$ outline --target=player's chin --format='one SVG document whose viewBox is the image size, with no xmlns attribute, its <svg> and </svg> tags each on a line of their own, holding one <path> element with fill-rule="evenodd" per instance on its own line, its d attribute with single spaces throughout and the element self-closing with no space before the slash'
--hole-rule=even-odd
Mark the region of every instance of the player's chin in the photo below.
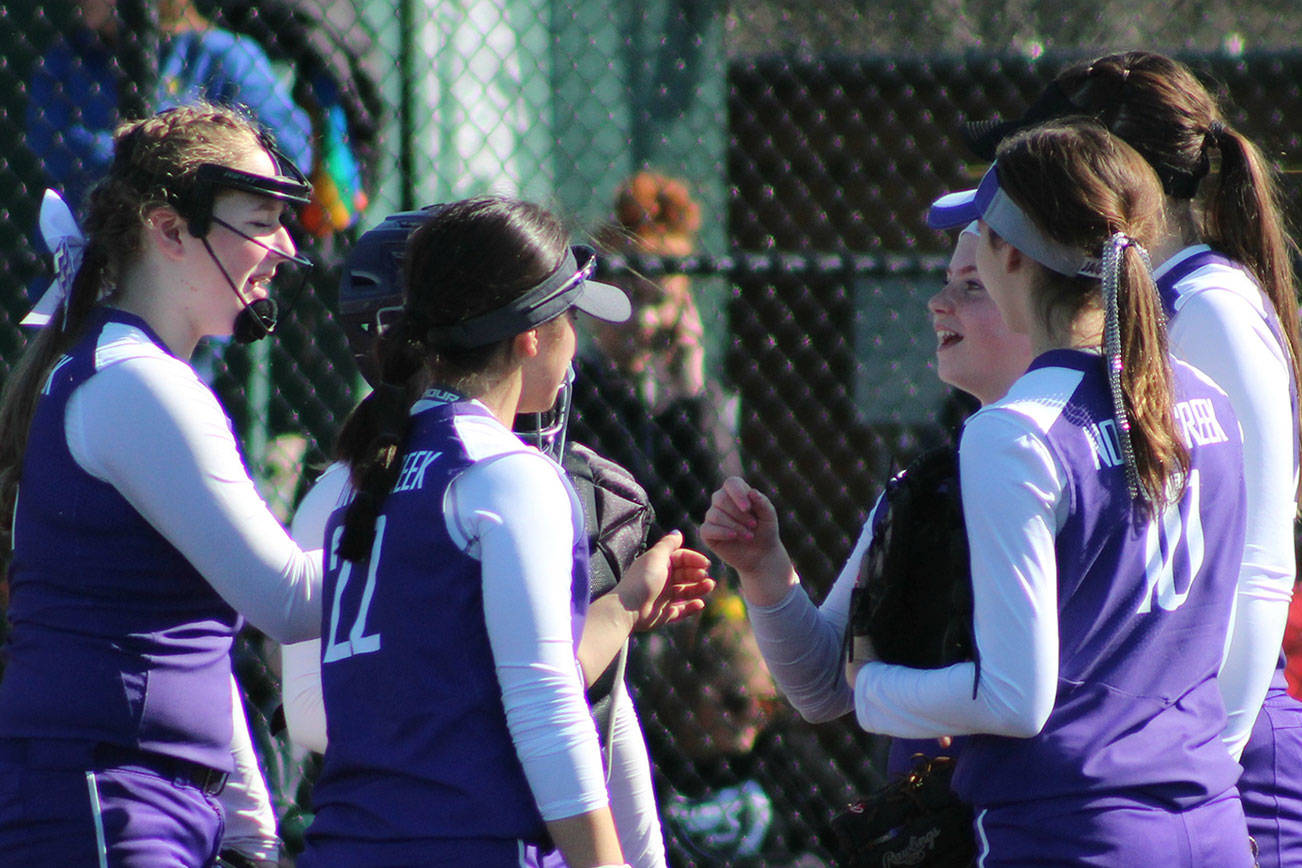
<svg viewBox="0 0 1302 868">
<path fill-rule="evenodd" d="M 962 381 L 964 368 L 961 359 L 956 359 L 953 349 L 938 349 L 935 359 L 936 372 L 939 379 L 948 386 L 960 387 L 957 381 Z"/>
<path fill-rule="evenodd" d="M 974 376 L 970 366 L 951 364 L 947 365 L 937 362 L 937 375 L 939 380 L 947 386 L 972 394 L 979 394 L 980 382 L 979 378 Z"/>
</svg>

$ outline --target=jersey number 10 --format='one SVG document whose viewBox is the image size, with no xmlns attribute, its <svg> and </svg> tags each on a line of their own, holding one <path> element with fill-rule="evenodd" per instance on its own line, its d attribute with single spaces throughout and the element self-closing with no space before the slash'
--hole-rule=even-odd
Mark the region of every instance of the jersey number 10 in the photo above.
<svg viewBox="0 0 1302 868">
<path fill-rule="evenodd" d="M 1170 503 L 1159 517 L 1155 516 L 1147 528 L 1145 569 L 1147 585 L 1138 613 L 1150 613 L 1155 597 L 1157 606 L 1166 611 L 1175 611 L 1184 603 L 1203 564 L 1205 552 L 1205 543 L 1200 513 L 1200 479 L 1198 469 L 1190 471 L 1186 493 L 1188 505 L 1188 518 L 1181 517 L 1180 502 Z M 1182 546 L 1185 551 L 1188 575 L 1183 592 L 1176 589 L 1175 554 Z"/>
</svg>

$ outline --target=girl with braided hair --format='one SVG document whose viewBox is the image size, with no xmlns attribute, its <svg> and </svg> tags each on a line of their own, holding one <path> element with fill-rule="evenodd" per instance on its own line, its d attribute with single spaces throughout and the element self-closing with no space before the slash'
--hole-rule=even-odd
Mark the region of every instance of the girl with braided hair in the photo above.
<svg viewBox="0 0 1302 868">
<path fill-rule="evenodd" d="M 974 807 L 979 865 L 1252 865 L 1250 845 L 1235 783 L 1239 769 L 1218 740 L 1226 718 L 1216 680 L 1236 587 L 1245 524 L 1241 442 L 1237 422 L 1225 395 L 1194 369 L 1168 357 L 1163 314 L 1145 251 L 1160 235 L 1163 219 L 1160 183 L 1142 156 L 1094 122 L 1084 121 L 1041 126 L 1006 142 L 978 189 L 940 199 L 930 215 L 937 229 L 980 219 L 978 273 L 1010 329 L 1029 334 L 1036 359 L 1005 395 L 967 420 L 960 447 L 961 494 L 969 541 L 979 678 L 973 661 L 926 671 L 869 659 L 846 667 L 857 719 L 866 730 L 904 737 L 968 735 L 954 772 L 953 789 Z M 731 481 L 715 496 L 704 533 L 717 552 L 739 569 L 747 596 L 779 619 L 798 580 L 777 543 L 773 505 L 739 481 Z M 794 647 L 769 655 L 799 666 Z"/>
<path fill-rule="evenodd" d="M 1020 121 L 968 125 L 974 150 L 989 160 L 1000 138 L 1028 123 L 1064 115 L 1092 115 L 1141 154 L 1161 178 L 1166 228 L 1152 248 L 1154 274 L 1170 324 L 1172 354 L 1202 370 L 1227 393 L 1243 428 L 1248 512 L 1244 556 L 1219 685 L 1229 715 L 1222 741 L 1245 770 L 1239 784 L 1262 868 L 1302 863 L 1302 703 L 1288 695 L 1281 648 L 1296 572 L 1293 526 L 1297 508 L 1299 452 L 1297 391 L 1302 362 L 1296 293 L 1290 259 L 1294 244 L 1287 235 L 1272 171 L 1259 149 L 1227 120 L 1214 98 L 1187 66 L 1159 53 L 1132 51 L 1102 57 L 1064 69 Z"/>
<path fill-rule="evenodd" d="M 434 206 L 407 241 L 404 257 L 404 305 L 382 324 L 377 363 L 380 381 L 340 432 L 338 472 L 348 474 L 324 528 L 328 609 L 323 619 L 321 670 L 328 740 L 301 867 L 394 865 L 552 865 L 559 856 L 572 868 L 625 863 L 610 810 L 596 732 L 584 698 L 584 683 L 601 672 L 634 627 L 647 628 L 702 608 L 698 597 L 712 588 L 705 556 L 681 547 L 681 534 L 669 534 L 631 565 L 615 589 L 589 605 L 588 543 L 582 511 L 560 465 L 516 436 L 509 427 L 518 413 L 542 413 L 554 405 L 575 349 L 574 310 L 612 321 L 629 316 L 628 300 L 617 288 L 589 280 L 597 264 L 591 248 L 571 247 L 561 221 L 538 206 L 495 196 Z M 312 494 L 332 490 L 324 479 Z"/>
<path fill-rule="evenodd" d="M 251 333 L 274 319 L 267 287 L 281 262 L 299 259 L 280 217 L 310 191 L 303 177 L 244 114 L 200 103 L 120 126 L 111 170 L 91 194 L 84 243 L 70 237 L 58 248 L 58 280 L 27 321 L 44 325 L 7 382 L 0 415 L 0 508 L 11 587 L 6 669 L 0 695 L 0 865 L 209 865 L 217 856 L 224 820 L 216 799 L 233 769 L 232 749 L 248 740 L 242 711 L 234 702 L 230 648 L 243 617 L 280 642 L 307 639 L 320 630 L 320 565 L 295 545 L 259 496 L 245 469 L 226 414 L 188 361 L 200 337 Z"/>
</svg>

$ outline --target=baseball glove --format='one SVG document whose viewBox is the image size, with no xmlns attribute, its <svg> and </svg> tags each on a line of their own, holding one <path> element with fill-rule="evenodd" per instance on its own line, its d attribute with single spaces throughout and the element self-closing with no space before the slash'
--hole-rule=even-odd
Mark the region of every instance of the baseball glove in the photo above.
<svg viewBox="0 0 1302 868">
<path fill-rule="evenodd" d="M 874 518 L 873 537 L 864 555 L 852 597 L 846 645 L 853 660 L 854 637 L 868 637 L 878 660 L 919 668 L 938 668 L 977 657 L 972 625 L 972 597 L 968 547 L 959 492 L 958 459 L 955 449 L 946 446 L 923 454 L 889 482 Z"/>
<path fill-rule="evenodd" d="M 885 868 L 889 866 L 930 866 L 934 868 L 968 868 L 975 855 L 971 809 L 959 800 L 950 787 L 954 761 L 948 757 L 928 758 L 918 753 L 913 759 L 913 769 L 866 798 L 852 804 L 832 820 L 841 868 Z"/>
</svg>

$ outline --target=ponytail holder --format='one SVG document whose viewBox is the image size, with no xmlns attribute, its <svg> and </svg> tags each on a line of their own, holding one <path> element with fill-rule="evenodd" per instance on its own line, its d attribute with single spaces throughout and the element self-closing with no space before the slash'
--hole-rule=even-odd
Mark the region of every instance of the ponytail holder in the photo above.
<svg viewBox="0 0 1302 868">
<path fill-rule="evenodd" d="M 1209 124 L 1207 132 L 1204 139 L 1204 143 L 1203 147 L 1204 151 L 1210 147 L 1219 147 L 1221 139 L 1225 132 L 1225 126 L 1220 120 L 1214 120 Z"/>
<path fill-rule="evenodd" d="M 1134 239 L 1122 232 L 1116 232 L 1104 243 L 1102 259 L 1102 286 L 1105 306 L 1104 351 L 1118 439 L 1124 463 L 1128 492 L 1133 499 L 1142 492 L 1130 434 L 1130 421 L 1125 407 L 1120 378 L 1124 368 L 1121 348 L 1118 303 L 1119 280 L 1122 255 L 1127 247 L 1132 247 L 1138 252 L 1146 267 L 1151 270 L 1151 264 L 1147 251 Z"/>
<path fill-rule="evenodd" d="M 45 326 L 61 304 L 65 304 L 71 293 L 71 288 L 83 261 L 86 241 L 69 207 L 54 190 L 45 189 L 39 216 L 40 229 L 45 245 L 53 252 L 54 266 L 54 279 L 33 308 L 19 323 L 25 326 Z"/>
</svg>

